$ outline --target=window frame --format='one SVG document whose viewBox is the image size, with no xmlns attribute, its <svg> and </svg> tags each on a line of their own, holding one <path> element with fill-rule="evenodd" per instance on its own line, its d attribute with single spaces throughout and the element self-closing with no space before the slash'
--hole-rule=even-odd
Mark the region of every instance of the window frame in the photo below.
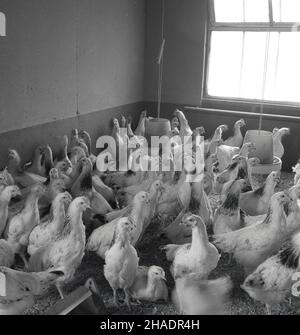
<svg viewBox="0 0 300 335">
<path fill-rule="evenodd" d="M 215 96 L 208 94 L 208 82 L 210 67 L 209 69 L 211 46 L 211 35 L 213 31 L 231 31 L 248 32 L 252 31 L 259 32 L 261 31 L 266 32 L 293 32 L 300 31 L 300 23 L 290 22 L 275 22 L 273 18 L 273 11 L 272 0 L 268 0 L 269 8 L 269 17 L 270 21 L 265 23 L 259 22 L 248 22 L 244 23 L 232 22 L 216 22 L 215 17 L 214 0 L 207 0 L 207 14 L 206 32 L 205 53 L 203 81 L 204 83 L 202 91 L 202 105 L 206 104 L 210 105 L 223 103 L 228 106 L 246 106 L 247 109 L 252 104 L 269 106 L 270 107 L 284 107 L 294 109 L 300 107 L 300 102 L 284 101 L 254 99 L 230 97 Z"/>
</svg>

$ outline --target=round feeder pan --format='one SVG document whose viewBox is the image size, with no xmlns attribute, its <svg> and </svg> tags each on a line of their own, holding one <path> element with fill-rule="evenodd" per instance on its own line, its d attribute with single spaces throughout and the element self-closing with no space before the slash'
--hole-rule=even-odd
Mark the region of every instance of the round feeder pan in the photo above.
<svg viewBox="0 0 300 335">
<path fill-rule="evenodd" d="M 250 168 L 251 174 L 251 185 L 253 189 L 256 189 L 264 185 L 266 179 L 270 173 L 274 171 L 276 172 L 280 172 L 282 167 L 282 163 L 281 159 L 275 156 L 274 156 L 273 160 L 273 164 L 259 164 Z"/>
</svg>

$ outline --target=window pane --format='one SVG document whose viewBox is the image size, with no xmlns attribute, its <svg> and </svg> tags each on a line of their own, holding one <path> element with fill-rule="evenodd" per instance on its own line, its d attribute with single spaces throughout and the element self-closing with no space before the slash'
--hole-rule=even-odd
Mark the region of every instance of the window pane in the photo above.
<svg viewBox="0 0 300 335">
<path fill-rule="evenodd" d="M 263 32 L 245 32 L 244 54 L 243 67 L 242 65 L 241 84 L 240 97 L 251 99 L 262 99 L 263 89 L 263 81 L 265 61 L 266 50 L 267 40 L 267 33 Z"/>
<path fill-rule="evenodd" d="M 227 98 L 231 98 L 254 99 L 261 100 L 263 91 L 263 81 L 268 32 L 218 32 L 212 32 L 211 48 L 208 79 L 207 87 L 209 95 Z M 265 94 L 265 100 L 300 103 L 300 91 L 299 87 L 300 69 L 299 61 L 300 59 L 300 32 L 271 32 L 270 35 L 267 63 Z"/>
<path fill-rule="evenodd" d="M 269 22 L 269 13 L 268 0 L 244 0 L 245 2 L 245 22 Z"/>
<path fill-rule="evenodd" d="M 274 21 L 279 22 L 300 22 L 300 1 L 298 0 L 273 0 L 273 11 Z"/>
<path fill-rule="evenodd" d="M 300 91 L 299 87 L 300 69 L 299 63 L 300 55 L 300 32 L 285 32 L 280 34 L 279 47 L 278 66 L 276 78 L 276 83 L 275 96 L 274 100 L 285 101 L 300 102 Z"/>
<path fill-rule="evenodd" d="M 216 22 L 233 22 L 237 23 L 246 22 L 269 22 L 269 13 L 268 0 L 214 0 L 215 12 L 215 16 Z"/>
<path fill-rule="evenodd" d="M 209 75 L 207 88 L 208 94 L 214 96 L 233 97 L 237 97 L 239 93 L 240 75 L 242 52 L 243 32 L 215 32 L 212 32 L 211 39 L 211 48 L 209 66 Z"/>
<path fill-rule="evenodd" d="M 215 0 L 214 2 L 215 12 L 215 16 L 216 22 L 243 22 L 243 0 Z"/>
</svg>

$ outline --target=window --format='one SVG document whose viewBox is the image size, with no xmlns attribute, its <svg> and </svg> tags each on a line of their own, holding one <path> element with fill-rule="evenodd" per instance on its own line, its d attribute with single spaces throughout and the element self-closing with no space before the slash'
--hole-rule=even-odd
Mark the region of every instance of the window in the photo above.
<svg viewBox="0 0 300 335">
<path fill-rule="evenodd" d="M 206 74 L 206 97 L 212 98 L 236 100 L 260 100 L 276 102 L 300 103 L 300 34 L 299 30 L 300 24 L 300 0 L 209 0 L 210 8 L 209 43 Z"/>
</svg>

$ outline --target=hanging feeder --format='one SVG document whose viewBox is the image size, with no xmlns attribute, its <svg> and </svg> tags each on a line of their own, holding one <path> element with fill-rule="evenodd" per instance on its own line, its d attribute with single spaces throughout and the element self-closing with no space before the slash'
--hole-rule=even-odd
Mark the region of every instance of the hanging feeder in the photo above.
<svg viewBox="0 0 300 335">
<path fill-rule="evenodd" d="M 267 73 L 268 59 L 270 39 L 270 32 L 268 32 L 267 37 L 263 80 L 262 97 L 260 111 L 259 126 L 259 130 L 251 130 L 247 132 L 244 139 L 244 143 L 252 142 L 255 147 L 254 153 L 250 154 L 249 157 L 256 157 L 260 160 L 260 164 L 250 167 L 248 166 L 249 173 L 251 174 L 251 185 L 254 190 L 264 185 L 266 179 L 269 174 L 274 171 L 280 172 L 282 167 L 282 162 L 280 158 L 274 156 L 273 143 L 273 136 L 272 132 L 262 130 L 262 124 L 264 113 L 264 103 L 266 84 Z"/>
<path fill-rule="evenodd" d="M 147 140 L 150 141 L 152 136 L 159 136 L 159 137 L 168 135 L 171 130 L 171 125 L 169 119 L 160 118 L 161 112 L 162 91 L 163 77 L 163 65 L 166 40 L 164 36 L 164 32 L 165 10 L 165 4 L 164 0 L 162 0 L 162 29 L 161 27 L 162 35 L 162 39 L 158 57 L 157 59 L 158 71 L 158 95 L 157 114 L 157 118 L 147 119 L 145 127 L 145 132 Z"/>
</svg>

